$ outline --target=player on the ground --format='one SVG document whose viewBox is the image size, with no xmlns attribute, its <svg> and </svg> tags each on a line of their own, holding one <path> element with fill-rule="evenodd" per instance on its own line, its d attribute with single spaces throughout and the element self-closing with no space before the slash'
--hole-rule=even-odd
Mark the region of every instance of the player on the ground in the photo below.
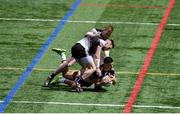
<svg viewBox="0 0 180 114">
<path fill-rule="evenodd" d="M 96 52 L 101 52 L 97 50 L 100 50 L 99 46 L 103 47 L 104 50 L 106 50 L 110 48 L 112 48 L 112 44 L 103 40 L 108 39 L 111 34 L 113 30 L 113 27 L 111 26 L 109 26 L 106 28 L 101 32 L 96 31 L 97 32 L 96 35 L 93 36 L 93 34 L 95 30 L 94 29 L 92 30 L 93 32 L 88 32 L 85 36 L 87 37 L 85 37 L 76 43 L 72 48 L 72 57 L 58 67 L 55 72 L 54 72 L 45 80 L 44 85 L 45 86 L 49 86 L 49 84 L 54 77 L 59 73 L 62 72 L 63 68 L 71 64 L 74 64 L 75 60 L 74 61 L 74 57 L 78 63 L 82 66 L 81 73 L 80 79 L 81 78 L 85 79 L 89 76 L 97 69 L 98 73 L 100 71 L 99 69 L 100 59 L 97 54 L 95 57 L 95 64 L 92 58 L 92 55 L 95 55 Z"/>
<path fill-rule="evenodd" d="M 105 86 L 113 84 L 114 85 L 116 81 L 115 74 L 115 72 L 112 64 L 113 60 L 111 57 L 106 57 L 104 60 L 104 65 L 103 63 L 100 67 L 101 72 L 102 70 L 100 77 L 95 74 L 97 73 L 95 73 L 91 76 L 85 81 L 81 79 L 80 81 L 79 79 L 79 83 L 80 85 L 81 87 L 78 87 L 79 85 L 77 85 L 74 81 L 74 80 L 78 74 L 80 72 L 73 70 L 69 70 L 69 68 L 68 67 L 64 68 L 63 73 L 62 71 L 63 75 L 64 78 L 61 79 L 57 78 L 51 82 L 51 84 L 58 83 L 64 83 L 70 86 L 71 88 L 76 90 L 77 91 L 82 91 L 82 87 L 88 87 L 92 85 L 93 84 L 95 84 L 95 90 L 103 90 L 102 86 Z M 54 48 L 53 51 L 57 52 L 60 55 L 61 59 L 65 57 L 65 53 L 63 49 Z M 65 59 L 64 60 L 65 62 Z"/>
</svg>

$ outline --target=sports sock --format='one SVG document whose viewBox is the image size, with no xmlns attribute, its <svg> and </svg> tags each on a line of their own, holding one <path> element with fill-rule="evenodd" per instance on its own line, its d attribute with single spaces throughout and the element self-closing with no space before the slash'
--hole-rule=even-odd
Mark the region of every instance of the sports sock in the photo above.
<svg viewBox="0 0 180 114">
<path fill-rule="evenodd" d="M 55 76 L 55 74 L 53 72 L 50 76 L 49 74 L 49 78 L 54 78 Z"/>
<path fill-rule="evenodd" d="M 64 52 L 62 52 L 61 55 L 61 59 L 62 61 L 66 61 L 66 56 Z"/>
<path fill-rule="evenodd" d="M 64 83 L 66 79 L 64 78 L 63 78 L 59 80 L 59 83 Z"/>
</svg>

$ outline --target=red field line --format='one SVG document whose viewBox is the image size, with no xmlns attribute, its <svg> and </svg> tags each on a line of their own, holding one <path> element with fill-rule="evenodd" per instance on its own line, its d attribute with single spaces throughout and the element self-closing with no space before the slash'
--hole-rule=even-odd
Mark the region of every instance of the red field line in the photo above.
<svg viewBox="0 0 180 114">
<path fill-rule="evenodd" d="M 158 44 L 161 37 L 161 35 L 166 24 L 168 18 L 173 7 L 175 3 L 175 0 L 170 0 L 168 8 L 167 8 L 165 13 L 163 19 L 162 19 L 157 31 L 153 42 L 146 58 L 144 64 L 138 77 L 138 80 L 137 80 L 133 90 L 131 93 L 130 98 L 128 100 L 127 104 L 126 104 L 124 109 L 124 113 L 130 113 L 132 108 L 132 106 L 136 99 L 138 93 L 142 85 L 143 81 L 144 78 L 146 74 L 151 61 L 156 48 Z"/>
<path fill-rule="evenodd" d="M 167 8 L 164 6 L 139 6 L 141 5 L 133 6 L 129 5 L 117 4 L 119 5 L 115 4 L 80 4 L 80 6 L 86 6 L 99 7 L 105 7 L 118 8 L 151 8 L 149 9 L 154 8 Z"/>
</svg>

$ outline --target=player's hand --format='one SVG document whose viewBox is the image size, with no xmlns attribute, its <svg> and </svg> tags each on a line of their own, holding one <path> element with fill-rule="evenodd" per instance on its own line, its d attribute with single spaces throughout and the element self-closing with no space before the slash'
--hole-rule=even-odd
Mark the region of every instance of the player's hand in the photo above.
<svg viewBox="0 0 180 114">
<path fill-rule="evenodd" d="M 108 76 L 111 78 L 113 86 L 114 85 L 115 85 L 117 81 L 116 77 L 112 75 Z"/>
<path fill-rule="evenodd" d="M 101 71 L 98 67 L 96 70 L 96 75 L 101 76 Z"/>
</svg>

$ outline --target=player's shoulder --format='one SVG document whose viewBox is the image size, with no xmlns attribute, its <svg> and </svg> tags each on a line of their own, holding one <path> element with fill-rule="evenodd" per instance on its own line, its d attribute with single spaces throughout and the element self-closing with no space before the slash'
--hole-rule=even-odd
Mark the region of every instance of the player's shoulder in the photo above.
<svg viewBox="0 0 180 114">
<path fill-rule="evenodd" d="M 95 27 L 96 31 L 101 32 L 104 30 L 96 28 Z"/>
</svg>

